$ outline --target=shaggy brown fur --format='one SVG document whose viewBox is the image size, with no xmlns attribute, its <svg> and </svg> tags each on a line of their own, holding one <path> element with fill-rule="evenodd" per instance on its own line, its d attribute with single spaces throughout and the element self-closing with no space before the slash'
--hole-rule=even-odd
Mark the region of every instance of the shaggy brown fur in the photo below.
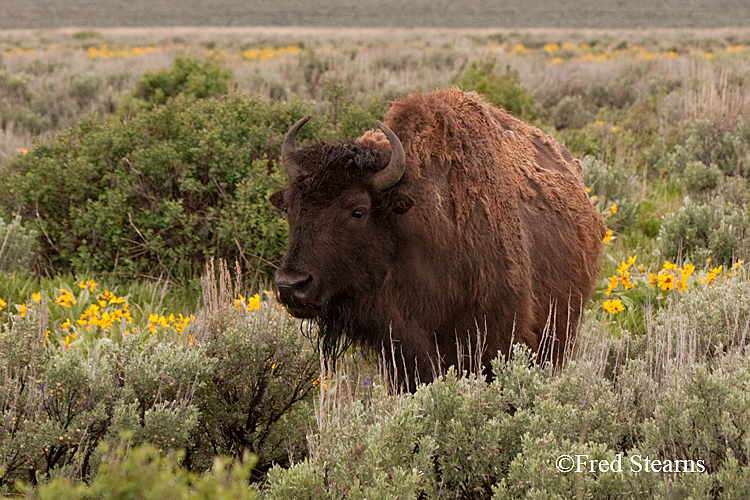
<svg viewBox="0 0 750 500">
<path fill-rule="evenodd" d="M 381 132 L 366 134 L 355 142 L 320 144 L 295 152 L 302 173 L 284 192 L 275 194 L 271 201 L 288 211 L 290 227 L 289 249 L 279 272 L 293 272 L 309 275 L 310 306 L 297 315 L 318 318 L 323 345 L 333 352 L 343 338 L 395 358 L 401 381 L 431 381 L 435 367 L 458 363 L 457 343 L 465 347 L 476 342 L 477 331 L 486 332 L 484 363 L 500 353 L 509 354 L 511 342 L 523 342 L 539 353 L 539 359 L 559 363 L 575 335 L 580 315 L 597 273 L 605 226 L 587 197 L 579 163 L 556 140 L 482 100 L 478 95 L 453 88 L 396 101 L 386 116 L 386 124 L 399 138 L 406 154 L 406 170 L 400 182 L 384 192 L 373 192 L 367 180 L 388 162 L 390 145 Z M 355 206 L 366 209 L 367 217 L 355 220 L 350 216 Z"/>
</svg>

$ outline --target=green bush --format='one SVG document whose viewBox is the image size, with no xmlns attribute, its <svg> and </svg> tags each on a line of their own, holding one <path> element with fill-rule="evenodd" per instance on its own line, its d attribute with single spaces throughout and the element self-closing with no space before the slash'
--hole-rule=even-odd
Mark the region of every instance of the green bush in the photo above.
<svg viewBox="0 0 750 500">
<path fill-rule="evenodd" d="M 12 222 L 6 223 L 0 216 L 0 272 L 13 272 L 17 270 L 21 271 L 30 269 L 31 260 L 38 246 L 38 232 L 32 229 L 24 228 L 21 223 L 21 217 L 18 216 L 13 218 Z"/>
<path fill-rule="evenodd" d="M 251 500 L 256 496 L 247 484 L 255 459 L 247 454 L 240 460 L 217 458 L 209 472 L 202 475 L 189 472 L 180 466 L 183 457 L 182 453 L 171 453 L 166 456 L 151 446 L 133 447 L 126 439 L 116 448 L 111 449 L 105 445 L 98 450 L 104 461 L 99 474 L 88 484 L 77 484 L 66 478 L 61 478 L 40 487 L 37 492 L 31 491 L 26 498 L 44 500 L 117 500 L 128 498 L 143 500 Z"/>
<path fill-rule="evenodd" d="M 96 448 L 101 441 L 115 448 L 124 432 L 132 445 L 151 445 L 164 454 L 182 450 L 179 463 L 186 469 L 201 472 L 209 469 L 217 454 L 241 457 L 246 450 L 257 456 L 256 481 L 274 464 L 284 465 L 303 459 L 307 452 L 305 440 L 312 413 L 310 397 L 318 376 L 319 359 L 314 349 L 300 331 L 298 322 L 262 294 L 251 302 L 242 300 L 231 291 L 224 269 L 220 290 L 206 278 L 204 302 L 197 319 L 189 323 L 182 333 L 166 330 L 150 336 L 148 323 L 115 325 L 110 335 L 89 336 L 84 327 L 65 330 L 56 322 L 49 322 L 51 306 L 43 296 L 38 303 L 29 299 L 23 313 L 3 310 L 0 316 L 0 473 L 0 492 L 12 492 L 17 480 L 32 484 L 45 484 L 56 478 L 86 480 L 111 473 L 106 468 L 108 457 Z M 67 342 L 55 342 L 61 335 Z"/>
<path fill-rule="evenodd" d="M 6 213 L 15 212 L 39 220 L 44 230 L 35 269 L 38 274 L 71 273 L 111 273 L 122 280 L 138 277 L 162 277 L 183 282 L 199 275 L 207 258 L 214 256 L 240 262 L 256 276 L 268 270 L 264 262 L 277 260 L 283 255 L 286 233 L 285 218 L 267 202 L 267 197 L 286 181 L 277 161 L 281 139 L 291 123 L 304 114 L 300 103 L 269 105 L 260 100 L 234 95 L 218 99 L 197 100 L 181 95 L 166 104 L 124 120 L 111 116 L 100 125 L 90 116 L 48 143 L 10 161 L 0 175 L 0 187 L 11 195 L 2 200 Z M 311 126 L 302 131 L 303 140 L 320 127 Z"/>
<path fill-rule="evenodd" d="M 160 71 L 148 72 L 142 76 L 136 89 L 125 102 L 125 108 L 131 112 L 136 109 L 151 109 L 155 106 L 165 104 L 167 100 L 178 95 L 184 95 L 198 99 L 221 96 L 227 94 L 234 77 L 232 71 L 212 63 L 200 61 L 194 58 L 184 57 L 178 57 L 172 67 Z"/>
<path fill-rule="evenodd" d="M 524 498 L 716 498 L 733 498 L 746 492 L 750 466 L 746 436 L 750 429 L 750 407 L 747 394 L 750 383 L 750 362 L 738 347 L 713 362 L 705 362 L 700 353 L 694 357 L 665 355 L 668 338 L 649 339 L 647 350 L 631 351 L 627 343 L 596 337 L 596 347 L 580 360 L 570 362 L 557 373 L 541 368 L 519 349 L 509 363 L 494 362 L 495 380 L 489 384 L 480 378 L 457 378 L 451 369 L 447 376 L 420 388 L 412 395 L 390 396 L 378 384 L 353 399 L 345 381 L 330 389 L 330 400 L 321 404 L 332 413 L 318 420 L 320 432 L 311 443 L 311 457 L 289 469 L 273 468 L 261 493 L 264 498 L 358 499 L 383 498 L 519 499 Z M 555 459 L 562 455 L 587 455 L 587 460 L 620 460 L 624 472 L 600 471 L 577 473 L 558 470 Z M 665 461 L 700 461 L 705 473 L 663 473 L 638 471 L 632 460 L 644 467 L 645 459 Z M 673 338 L 684 335 L 689 345 L 695 331 L 682 325 Z M 598 335 L 594 328 L 588 335 Z"/>
<path fill-rule="evenodd" d="M 465 91 L 476 91 L 493 104 L 505 109 L 524 120 L 534 120 L 538 118 L 538 112 L 533 98 L 521 85 L 518 71 L 512 69 L 508 66 L 503 74 L 495 70 L 494 63 L 482 63 L 475 61 L 451 82 Z"/>
<path fill-rule="evenodd" d="M 700 264 L 710 257 L 713 264 L 727 266 L 739 259 L 748 259 L 750 254 L 750 214 L 745 207 L 730 204 L 718 199 L 698 204 L 688 199 L 683 207 L 678 211 L 664 215 L 659 234 L 663 254 L 666 259 L 674 259 L 678 258 Z"/>
<path fill-rule="evenodd" d="M 558 129 L 563 129 L 567 128 L 578 129 L 582 128 L 588 123 L 594 120 L 594 114 L 586 105 L 583 97 L 579 96 L 565 96 L 551 111 L 551 117 L 553 125 Z"/>
<path fill-rule="evenodd" d="M 687 193 L 697 195 L 708 193 L 716 189 L 723 176 L 722 171 L 714 164 L 707 166 L 703 163 L 699 161 L 690 161 L 685 164 L 681 177 L 682 182 Z"/>
<path fill-rule="evenodd" d="M 682 136 L 673 153 L 669 155 L 668 162 L 677 173 L 682 173 L 691 162 L 700 162 L 712 168 L 717 168 L 724 174 L 730 176 L 750 176 L 750 120 L 746 121 L 739 120 L 733 126 L 703 118 L 688 124 Z"/>
<path fill-rule="evenodd" d="M 583 170 L 582 174 L 586 185 L 590 190 L 590 195 L 596 197 L 594 204 L 599 212 L 604 216 L 608 228 L 620 232 L 627 229 L 632 229 L 640 216 L 640 207 L 637 196 L 640 189 L 638 180 L 622 165 L 609 165 L 591 156 L 582 159 Z M 616 211 L 612 213 L 612 207 L 616 204 Z"/>
</svg>

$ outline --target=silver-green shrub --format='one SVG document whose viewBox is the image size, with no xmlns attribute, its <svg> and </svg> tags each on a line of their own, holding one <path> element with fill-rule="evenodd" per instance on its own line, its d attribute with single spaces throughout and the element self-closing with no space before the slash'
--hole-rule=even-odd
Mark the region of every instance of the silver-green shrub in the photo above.
<svg viewBox="0 0 750 500">
<path fill-rule="evenodd" d="M 9 224 L 0 216 L 0 271 L 5 272 L 12 272 L 18 270 L 29 270 L 32 260 L 38 246 L 38 238 L 39 234 L 36 230 L 22 226 L 21 216 L 16 216 Z"/>
</svg>

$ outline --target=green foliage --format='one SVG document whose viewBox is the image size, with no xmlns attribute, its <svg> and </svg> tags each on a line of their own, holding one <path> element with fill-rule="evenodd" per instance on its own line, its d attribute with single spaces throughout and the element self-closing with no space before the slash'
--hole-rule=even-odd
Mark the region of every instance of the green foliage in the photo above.
<svg viewBox="0 0 750 500">
<path fill-rule="evenodd" d="M 318 377 L 319 358 L 309 341 L 301 335 L 298 323 L 273 302 L 273 298 L 264 293 L 265 297 L 260 297 L 260 311 L 248 314 L 241 302 L 230 308 L 209 305 L 202 316 L 193 331 L 203 341 L 207 354 L 216 363 L 212 374 L 204 384 L 206 393 L 196 402 L 204 423 L 200 446 L 188 449 L 190 462 L 198 467 L 207 465 L 215 454 L 236 454 L 244 449 L 250 449 L 258 458 L 256 473 L 264 473 L 274 464 L 287 465 L 304 457 L 306 453 L 305 439 L 310 417 L 309 397 Z"/>
<path fill-rule="evenodd" d="M 32 99 L 32 93 L 29 87 L 28 78 L 21 76 L 10 75 L 0 64 L 0 130 L 6 130 L 12 126 L 24 130 L 29 130 L 38 133 L 45 128 L 39 124 L 39 116 L 29 109 L 29 104 Z"/>
<path fill-rule="evenodd" d="M 320 429 L 307 460 L 288 469 L 272 468 L 262 494 L 266 498 L 457 498 L 519 499 L 524 498 L 711 498 L 710 493 L 719 483 L 725 494 L 745 491 L 750 467 L 746 436 L 750 428 L 750 417 L 747 390 L 750 379 L 750 363 L 737 344 L 715 361 L 706 362 L 700 353 L 690 357 L 684 346 L 667 355 L 664 346 L 676 344 L 677 335 L 685 335 L 688 345 L 692 340 L 692 330 L 674 324 L 673 343 L 663 337 L 649 339 L 644 349 L 630 349 L 625 342 L 602 341 L 596 328 L 583 334 L 597 342 L 595 351 L 555 372 L 541 369 L 520 349 L 509 363 L 494 362 L 495 380 L 488 384 L 481 377 L 457 378 L 452 370 L 443 378 L 419 387 L 414 395 L 390 396 L 378 385 L 352 400 L 347 386 L 331 389 L 332 401 L 324 404 L 334 412 L 319 422 Z M 587 463 L 581 473 L 557 470 L 556 459 L 562 455 L 583 456 Z M 623 472 L 589 470 L 594 459 L 618 463 Z M 699 471 L 663 473 L 643 470 L 647 461 L 653 469 L 655 459 L 674 469 Z M 700 335 L 708 335 L 709 324 L 700 323 Z"/>
<path fill-rule="evenodd" d="M 687 193 L 694 195 L 699 195 L 713 191 L 718 185 L 723 176 L 722 171 L 714 164 L 707 166 L 703 163 L 699 161 L 690 161 L 685 164 L 681 177 Z"/>
<path fill-rule="evenodd" d="M 58 323 L 49 321 L 49 306 L 43 295 L 38 303 L 28 300 L 24 314 L 0 312 L 0 438 L 0 492 L 12 492 L 16 481 L 45 484 L 57 477 L 88 480 L 113 474 L 107 467 L 110 456 L 96 448 L 101 441 L 115 448 L 124 432 L 132 445 L 151 445 L 163 453 L 184 450 L 178 461 L 187 470 L 202 471 L 209 469 L 217 454 L 241 457 L 246 450 L 258 457 L 254 480 L 260 479 L 273 463 L 285 465 L 303 459 L 306 453 L 305 438 L 311 414 L 309 399 L 317 377 L 318 355 L 299 331 L 299 325 L 270 300 L 261 297 L 251 305 L 234 298 L 224 269 L 220 290 L 206 277 L 204 304 L 196 319 L 179 333 L 140 336 L 131 332 L 150 331 L 145 319 L 134 325 L 121 324 L 119 334 L 62 344 L 51 340 L 61 333 Z"/>
<path fill-rule="evenodd" d="M 695 203 L 688 199 L 683 207 L 677 211 L 664 216 L 659 235 L 664 257 L 668 259 L 680 258 L 694 262 L 701 262 L 710 257 L 715 265 L 730 265 L 736 260 L 750 258 L 750 215 L 744 207 L 726 203 L 719 199 L 715 199 L 706 203 Z"/>
<path fill-rule="evenodd" d="M 490 102 L 505 109 L 524 120 L 535 120 L 539 115 L 533 98 L 521 85 L 518 71 L 514 70 L 507 66 L 503 74 L 495 70 L 494 63 L 482 63 L 474 60 L 463 72 L 454 79 L 453 83 L 465 91 L 476 91 Z"/>
<path fill-rule="evenodd" d="M 694 162 L 700 162 L 709 168 L 720 170 L 724 175 L 733 176 L 750 176 L 750 121 L 738 120 L 733 126 L 731 121 L 725 122 L 702 118 L 692 122 L 687 126 L 673 153 L 668 157 L 668 162 L 677 173 L 684 173 L 690 164 L 695 168 Z"/>
<path fill-rule="evenodd" d="M 31 260 L 38 246 L 37 238 L 39 236 L 36 230 L 25 228 L 21 223 L 21 216 L 16 216 L 10 223 L 6 223 L 0 216 L 0 271 L 5 272 L 12 272 L 16 270 L 27 270 L 30 268 Z"/>
<path fill-rule="evenodd" d="M 227 94 L 234 77 L 232 71 L 210 62 L 202 62 L 194 58 L 184 57 L 178 57 L 171 68 L 159 71 L 148 72 L 142 76 L 140 81 L 130 100 L 125 100 L 125 107 L 131 112 L 136 109 L 151 109 L 156 106 L 165 104 L 167 100 L 178 95 L 183 95 L 198 99 L 221 96 Z"/>
<path fill-rule="evenodd" d="M 579 96 L 565 96 L 551 111 L 551 117 L 553 125 L 558 129 L 571 128 L 578 129 L 582 128 L 594 118 L 594 114 L 585 104 L 583 97 Z"/>
<path fill-rule="evenodd" d="M 697 282 L 694 290 L 682 295 L 678 301 L 670 302 L 668 310 L 663 308 L 656 312 L 650 334 L 663 344 L 671 347 L 673 351 L 670 356 L 709 360 L 720 359 L 724 349 L 740 349 L 750 342 L 746 326 L 750 320 L 750 286 L 743 271 L 736 273 L 731 271 L 723 277 L 719 276 L 718 281 L 708 284 Z M 670 338 L 687 328 L 691 328 L 690 345 L 681 345 L 684 340 L 670 342 Z M 641 349 L 640 344 L 645 344 L 645 339 L 637 339 L 634 343 L 634 349 Z"/>
<path fill-rule="evenodd" d="M 598 211 L 604 216 L 607 227 L 614 231 L 621 232 L 629 229 L 633 229 L 640 215 L 640 207 L 637 196 L 640 187 L 637 179 L 621 165 L 609 165 L 590 156 L 582 159 L 584 182 L 590 190 L 590 194 Z M 612 212 L 612 207 L 616 205 L 616 211 Z"/>
<path fill-rule="evenodd" d="M 77 484 L 66 478 L 58 479 L 49 484 L 42 485 L 36 493 L 32 492 L 27 498 L 42 500 L 116 500 L 128 498 L 147 500 L 252 500 L 256 496 L 247 483 L 256 459 L 247 453 L 240 459 L 217 458 L 209 472 L 202 475 L 190 472 L 179 466 L 184 456 L 180 453 L 171 453 L 165 456 L 151 446 L 132 447 L 130 442 L 123 440 L 117 448 L 111 449 L 104 444 L 97 450 L 104 462 L 98 475 L 88 484 Z"/>
<path fill-rule="evenodd" d="M 304 113 L 299 103 L 269 105 L 257 99 L 234 95 L 215 100 L 196 100 L 183 95 L 124 121 L 112 116 L 99 126 L 93 118 L 86 118 L 48 144 L 40 145 L 27 155 L 16 157 L 0 175 L 0 185 L 6 185 L 11 196 L 4 200 L 6 211 L 14 211 L 33 218 L 38 214 L 45 233 L 37 260 L 36 272 L 112 273 L 120 279 L 147 276 L 183 281 L 198 275 L 208 257 L 215 256 L 240 262 L 256 276 L 266 271 L 265 262 L 279 259 L 284 252 L 286 227 L 283 216 L 267 202 L 267 197 L 285 182 L 283 170 L 276 162 L 282 132 Z M 314 125 L 300 135 L 308 136 L 317 130 Z"/>
</svg>

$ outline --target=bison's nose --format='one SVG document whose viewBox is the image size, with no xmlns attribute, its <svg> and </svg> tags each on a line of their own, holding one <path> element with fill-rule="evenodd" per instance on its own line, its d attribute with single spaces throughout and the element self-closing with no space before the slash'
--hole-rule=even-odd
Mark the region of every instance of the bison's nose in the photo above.
<svg viewBox="0 0 750 500">
<path fill-rule="evenodd" d="M 306 305 L 306 291 L 309 285 L 312 281 L 312 276 L 308 274 L 286 269 L 280 269 L 275 276 L 275 282 L 278 288 L 279 296 L 279 300 L 286 305 L 302 306 Z"/>
</svg>

